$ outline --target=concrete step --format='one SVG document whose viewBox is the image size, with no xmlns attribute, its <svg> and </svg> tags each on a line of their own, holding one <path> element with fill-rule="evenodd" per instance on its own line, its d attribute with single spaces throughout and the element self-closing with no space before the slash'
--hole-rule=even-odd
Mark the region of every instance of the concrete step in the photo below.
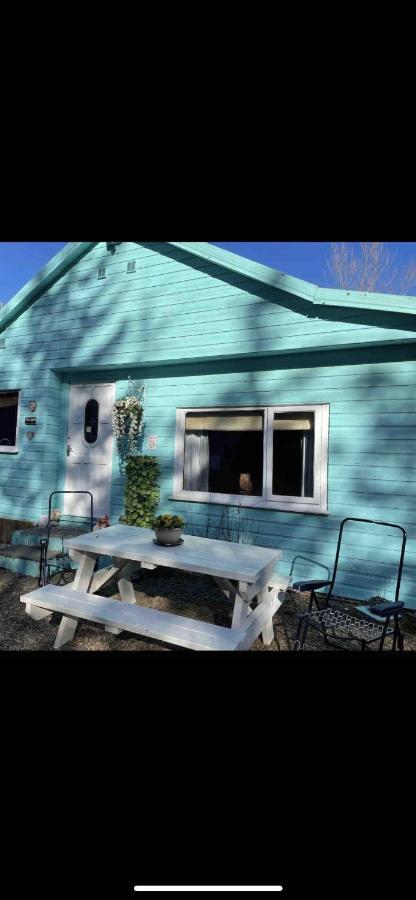
<svg viewBox="0 0 416 900">
<path fill-rule="evenodd" d="M 0 545 L 0 555 L 4 557 L 15 559 L 25 559 L 40 562 L 40 547 L 35 547 L 24 545 Z M 48 551 L 48 558 L 56 558 L 61 555 L 60 551 Z"/>
<path fill-rule="evenodd" d="M 41 538 L 47 538 L 47 528 L 36 526 L 23 530 L 18 530 L 13 533 L 12 540 L 12 545 L 38 547 Z M 88 533 L 89 529 L 81 526 L 53 526 L 51 529 L 50 541 L 49 546 L 51 551 L 62 551 L 62 543 L 63 539 L 85 533 Z"/>
<path fill-rule="evenodd" d="M 39 574 L 40 548 L 40 538 L 47 538 L 47 528 L 32 525 L 29 529 L 15 531 L 12 536 L 12 544 L 0 544 L 0 567 L 19 574 L 32 576 L 37 578 Z M 63 551 L 63 539 L 89 532 L 89 528 L 84 526 L 68 525 L 52 525 L 48 553 L 48 559 L 59 557 Z M 107 557 L 99 557 L 98 568 L 102 568 L 111 563 L 111 559 Z M 72 568 L 77 569 L 77 563 L 72 559 Z"/>
<path fill-rule="evenodd" d="M 0 567 L 13 572 L 24 575 L 29 575 L 33 577 L 38 577 L 39 573 L 40 551 L 40 547 L 25 545 L 10 544 L 8 545 L 0 545 Z M 56 559 L 61 555 L 62 547 L 58 550 L 50 550 L 48 553 L 48 559 Z M 71 564 L 76 568 L 76 563 Z"/>
</svg>

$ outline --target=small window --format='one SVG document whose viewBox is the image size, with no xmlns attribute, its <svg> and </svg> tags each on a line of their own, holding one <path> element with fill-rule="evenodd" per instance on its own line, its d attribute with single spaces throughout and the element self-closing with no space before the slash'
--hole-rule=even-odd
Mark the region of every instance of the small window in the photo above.
<svg viewBox="0 0 416 900">
<path fill-rule="evenodd" d="M 288 407 L 279 406 L 250 409 L 177 410 L 177 444 L 174 495 L 177 499 L 205 502 L 221 503 L 305 512 L 327 513 L 327 459 L 329 416 L 329 405 L 319 405 Z"/>
<path fill-rule="evenodd" d="M 273 421 L 273 457 L 272 490 L 274 496 L 313 497 L 314 489 L 314 422 L 315 418 L 313 413 L 289 413 L 275 413 Z"/>
<path fill-rule="evenodd" d="M 11 392 L 0 392 L 0 452 L 11 452 L 17 449 L 18 416 L 19 398 L 19 392 L 15 391 Z"/>
<path fill-rule="evenodd" d="M 264 429 L 262 412 L 248 412 L 241 413 L 235 412 L 201 413 L 190 413 L 186 417 L 184 464 L 184 490 L 198 490 L 228 495 L 234 494 L 261 496 L 263 487 L 263 433 Z"/>
<path fill-rule="evenodd" d="M 90 399 L 87 403 L 85 409 L 84 437 L 87 444 L 92 444 L 96 443 L 98 436 L 99 414 L 99 405 L 98 401 L 94 399 Z"/>
<path fill-rule="evenodd" d="M 136 272 L 136 261 L 131 261 L 127 263 L 127 273 L 131 274 Z"/>
<path fill-rule="evenodd" d="M 106 278 L 106 267 L 99 267 L 97 276 L 98 280 L 100 280 Z"/>
</svg>

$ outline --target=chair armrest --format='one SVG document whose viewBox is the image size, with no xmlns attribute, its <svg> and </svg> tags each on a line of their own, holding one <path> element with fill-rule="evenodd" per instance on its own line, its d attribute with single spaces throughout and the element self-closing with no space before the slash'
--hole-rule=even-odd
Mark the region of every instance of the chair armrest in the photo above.
<svg viewBox="0 0 416 900">
<path fill-rule="evenodd" d="M 387 602 L 370 608 L 370 612 L 375 615 L 385 618 L 390 615 L 397 613 L 403 609 L 405 605 L 404 602 L 393 602 L 391 603 Z"/>
<path fill-rule="evenodd" d="M 292 590 L 301 591 L 312 591 L 317 590 L 323 587 L 331 585 L 332 581 L 309 581 L 305 582 L 295 582 L 292 586 Z"/>
</svg>

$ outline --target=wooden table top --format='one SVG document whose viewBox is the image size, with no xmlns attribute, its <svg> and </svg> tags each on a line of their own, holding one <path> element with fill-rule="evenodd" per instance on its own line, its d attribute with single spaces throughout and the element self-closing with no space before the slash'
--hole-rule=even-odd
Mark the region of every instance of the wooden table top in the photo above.
<svg viewBox="0 0 416 900">
<path fill-rule="evenodd" d="M 155 533 L 148 529 L 118 524 L 98 531 L 73 537 L 63 540 L 65 548 L 98 555 L 110 556 L 133 561 L 144 562 L 157 566 L 164 566 L 180 570 L 215 576 L 254 584 L 266 569 L 276 563 L 284 556 L 282 550 L 229 542 L 183 534 L 184 543 L 176 547 L 163 547 L 154 543 Z"/>
</svg>

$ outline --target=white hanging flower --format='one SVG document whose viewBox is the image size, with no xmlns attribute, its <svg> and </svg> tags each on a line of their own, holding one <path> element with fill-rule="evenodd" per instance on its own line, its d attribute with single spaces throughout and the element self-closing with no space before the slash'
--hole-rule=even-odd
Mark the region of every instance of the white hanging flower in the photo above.
<svg viewBox="0 0 416 900">
<path fill-rule="evenodd" d="M 140 400 L 134 397 L 128 396 L 115 402 L 113 407 L 112 424 L 117 443 L 119 455 L 122 456 L 122 451 L 126 443 L 126 456 L 134 455 L 137 448 L 137 440 L 142 428 L 143 410 L 143 406 Z"/>
</svg>

